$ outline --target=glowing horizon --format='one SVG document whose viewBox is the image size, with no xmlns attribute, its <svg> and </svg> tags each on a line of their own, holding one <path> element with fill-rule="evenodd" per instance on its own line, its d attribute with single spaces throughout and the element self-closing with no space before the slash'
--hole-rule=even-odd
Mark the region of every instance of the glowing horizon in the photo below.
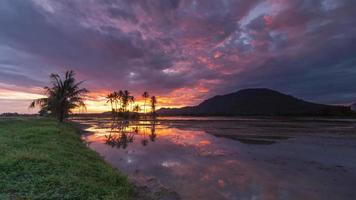
<svg viewBox="0 0 356 200">
<path fill-rule="evenodd" d="M 28 108 L 32 101 L 38 98 L 43 98 L 47 96 L 41 94 L 35 93 L 23 92 L 7 90 L 0 90 L 0 100 L 8 100 L 14 102 L 19 101 L 24 102 L 24 105 L 28 105 L 26 107 L 27 110 L 21 111 L 15 110 L 11 108 L 2 112 L 16 112 L 28 114 L 33 113 L 37 113 L 39 110 L 39 108 L 34 108 L 32 109 Z M 109 93 L 105 92 L 100 93 L 97 92 L 93 93 L 89 93 L 85 99 L 86 109 L 81 108 L 73 110 L 73 113 L 94 113 L 111 112 L 111 105 L 107 101 L 106 96 Z M 159 109 L 163 107 L 168 108 L 174 108 L 186 106 L 186 104 L 172 104 L 173 102 L 169 98 L 165 97 L 156 96 L 157 102 L 156 109 Z M 133 105 L 140 105 L 140 113 L 144 113 L 144 100 L 141 96 L 137 98 L 135 95 L 135 101 Z M 146 101 L 146 112 L 149 112 L 151 110 L 150 101 L 149 97 Z M 128 110 L 132 111 L 132 104 L 128 105 Z"/>
</svg>

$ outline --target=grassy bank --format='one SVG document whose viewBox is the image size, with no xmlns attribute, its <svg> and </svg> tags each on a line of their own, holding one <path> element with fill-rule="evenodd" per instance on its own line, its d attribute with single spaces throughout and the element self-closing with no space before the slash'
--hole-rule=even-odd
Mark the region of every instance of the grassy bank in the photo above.
<svg viewBox="0 0 356 200">
<path fill-rule="evenodd" d="M 0 199 L 116 199 L 123 200 L 130 199 L 130 195 L 132 190 L 125 177 L 109 166 L 94 152 L 89 149 L 80 141 L 80 137 L 77 132 L 74 126 L 69 124 L 62 124 L 50 119 L 18 118 L 16 119 L 0 119 Z"/>
</svg>

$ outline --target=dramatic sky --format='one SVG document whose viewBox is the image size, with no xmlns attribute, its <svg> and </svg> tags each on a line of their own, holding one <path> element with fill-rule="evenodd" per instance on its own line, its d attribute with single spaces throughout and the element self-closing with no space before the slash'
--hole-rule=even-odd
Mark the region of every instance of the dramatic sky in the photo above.
<svg viewBox="0 0 356 200">
<path fill-rule="evenodd" d="M 138 96 L 145 90 L 159 97 L 159 106 L 175 106 L 192 105 L 214 95 L 233 92 L 243 88 L 264 87 L 275 89 L 313 102 L 336 104 L 348 104 L 356 101 L 356 0 L 162 0 L 0 0 L 0 112 L 16 111 L 21 112 L 33 112 L 27 108 L 30 100 L 41 96 L 41 88 L 49 84 L 48 75 L 52 73 L 62 73 L 69 69 L 75 70 L 79 80 L 86 80 L 83 86 L 90 89 L 88 111 L 99 111 L 107 109 L 102 97 L 110 90 L 128 89 Z"/>
</svg>

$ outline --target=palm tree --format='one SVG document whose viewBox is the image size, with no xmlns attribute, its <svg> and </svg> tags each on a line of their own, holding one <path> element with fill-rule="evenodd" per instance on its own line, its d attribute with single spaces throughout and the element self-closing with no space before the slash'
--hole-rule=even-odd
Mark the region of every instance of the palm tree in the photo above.
<svg viewBox="0 0 356 200">
<path fill-rule="evenodd" d="M 151 112 L 153 117 L 157 116 L 156 115 L 156 111 L 154 110 L 156 110 L 156 106 L 157 100 L 155 96 L 152 96 L 151 99 Z"/>
<path fill-rule="evenodd" d="M 122 95 L 121 100 L 122 98 L 122 104 L 123 112 L 126 112 L 127 111 L 127 107 L 130 102 L 133 98 L 134 97 L 130 96 L 130 92 L 126 90 L 122 93 Z"/>
<path fill-rule="evenodd" d="M 142 95 L 142 96 L 144 99 L 144 113 L 146 113 L 146 99 L 149 98 L 149 94 L 146 90 Z"/>
<path fill-rule="evenodd" d="M 134 96 L 130 96 L 129 98 L 129 102 L 131 105 L 131 110 L 133 113 L 134 107 L 135 97 Z"/>
<path fill-rule="evenodd" d="M 52 115 L 56 116 L 61 123 L 66 117 L 68 117 L 72 110 L 79 107 L 85 107 L 83 96 L 89 91 L 87 89 L 78 87 L 83 83 L 83 81 L 77 82 L 75 78 L 74 79 L 75 73 L 72 71 L 67 71 L 62 79 L 58 74 L 51 74 L 50 77 L 52 85 L 51 87 L 44 87 L 45 93 L 47 97 L 34 100 L 30 105 L 30 108 L 33 108 L 37 106 L 41 107 L 41 110 L 49 111 Z"/>
<path fill-rule="evenodd" d="M 121 90 L 120 89 L 117 93 L 117 100 L 119 105 L 119 109 L 121 113 L 123 110 L 123 100 L 124 92 Z"/>
<path fill-rule="evenodd" d="M 109 93 L 106 97 L 107 101 L 105 102 L 108 103 L 110 102 L 112 112 L 114 113 L 114 109 L 113 105 L 115 100 L 114 99 L 114 93 Z"/>
<path fill-rule="evenodd" d="M 114 93 L 113 91 L 113 97 L 115 105 L 115 111 L 118 112 L 118 105 L 120 101 L 120 97 L 119 93 L 115 91 Z"/>
</svg>

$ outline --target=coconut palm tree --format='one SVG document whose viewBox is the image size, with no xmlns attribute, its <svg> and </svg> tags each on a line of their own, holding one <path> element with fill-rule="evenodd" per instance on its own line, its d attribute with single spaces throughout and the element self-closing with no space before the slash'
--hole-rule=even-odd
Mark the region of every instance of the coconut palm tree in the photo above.
<svg viewBox="0 0 356 200">
<path fill-rule="evenodd" d="M 157 116 L 156 115 L 156 106 L 157 100 L 155 96 L 152 96 L 151 99 L 151 112 L 153 117 Z"/>
<path fill-rule="evenodd" d="M 124 92 L 121 90 L 120 89 L 117 93 L 117 99 L 119 106 L 119 111 L 122 112 L 123 112 L 123 100 Z"/>
<path fill-rule="evenodd" d="M 113 106 L 115 105 L 113 105 L 115 101 L 114 97 L 114 93 L 109 93 L 106 97 L 107 101 L 105 102 L 108 103 L 110 102 L 112 112 L 114 113 L 114 111 L 115 111 Z"/>
<path fill-rule="evenodd" d="M 48 87 L 44 87 L 45 93 L 47 97 L 34 100 L 30 105 L 30 108 L 33 108 L 37 106 L 41 107 L 41 110 L 45 110 L 50 112 L 50 114 L 55 116 L 61 122 L 67 117 L 68 117 L 72 110 L 79 107 L 85 107 L 83 96 L 89 91 L 87 89 L 78 87 L 83 83 L 83 81 L 77 82 L 75 78 L 74 79 L 75 73 L 72 71 L 67 71 L 64 75 L 64 77 L 60 77 L 60 75 L 56 74 L 51 74 L 50 77 L 52 86 Z"/>
<path fill-rule="evenodd" d="M 127 107 L 133 97 L 131 95 L 130 97 L 130 92 L 126 90 L 124 91 L 123 91 L 121 99 L 122 103 L 122 108 L 124 113 L 125 112 L 127 111 Z"/>
<path fill-rule="evenodd" d="M 115 91 L 114 93 L 113 91 L 113 96 L 115 107 L 115 111 L 118 112 L 119 107 L 120 97 L 119 93 Z"/>
<path fill-rule="evenodd" d="M 131 110 L 133 113 L 134 108 L 135 98 L 134 96 L 130 96 L 129 99 L 129 104 L 131 104 Z"/>
<path fill-rule="evenodd" d="M 142 96 L 144 99 L 144 112 L 146 115 L 146 101 L 148 97 L 149 99 L 149 94 L 146 90 L 142 95 Z"/>
</svg>

